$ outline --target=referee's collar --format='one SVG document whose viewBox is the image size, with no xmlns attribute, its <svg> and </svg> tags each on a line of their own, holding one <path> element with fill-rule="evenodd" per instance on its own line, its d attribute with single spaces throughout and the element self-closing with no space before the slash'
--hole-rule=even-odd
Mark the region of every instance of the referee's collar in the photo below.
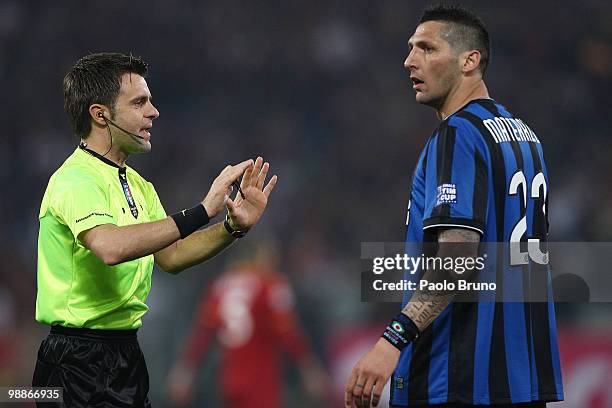
<svg viewBox="0 0 612 408">
<path fill-rule="evenodd" d="M 96 152 L 86 147 L 87 145 L 83 142 L 81 142 L 78 147 L 90 155 L 100 160 L 106 164 L 116 168 L 120 170 L 121 171 L 125 172 L 126 167 L 122 167 L 118 165 L 112 161 Z"/>
</svg>

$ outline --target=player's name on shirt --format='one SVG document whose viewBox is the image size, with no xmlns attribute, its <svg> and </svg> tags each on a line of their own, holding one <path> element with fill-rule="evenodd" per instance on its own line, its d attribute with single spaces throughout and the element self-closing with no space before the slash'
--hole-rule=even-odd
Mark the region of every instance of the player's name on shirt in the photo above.
<svg viewBox="0 0 612 408">
<path fill-rule="evenodd" d="M 535 134 L 521 119 L 501 117 L 496 117 L 492 119 L 483 119 L 483 124 L 492 135 L 496 143 L 519 141 L 524 141 L 537 143 L 541 143 Z"/>
</svg>

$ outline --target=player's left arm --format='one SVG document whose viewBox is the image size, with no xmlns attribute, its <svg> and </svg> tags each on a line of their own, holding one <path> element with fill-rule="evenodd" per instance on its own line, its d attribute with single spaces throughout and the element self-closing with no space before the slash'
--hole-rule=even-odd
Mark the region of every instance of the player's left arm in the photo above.
<svg viewBox="0 0 612 408">
<path fill-rule="evenodd" d="M 346 407 L 370 407 L 370 400 L 373 406 L 377 406 L 384 386 L 398 363 L 400 351 L 387 340 L 381 337 L 373 348 L 369 350 L 353 368 L 345 389 L 345 401 Z M 403 309 L 402 314 L 408 317 L 416 326 L 419 332 L 423 332 L 448 306 L 457 295 L 459 289 L 440 291 L 424 289 L 415 290 L 411 299 Z M 478 245 L 480 241 L 480 234 L 473 230 L 462 228 L 439 229 L 438 237 L 439 249 L 435 256 L 443 259 L 454 258 L 476 258 L 478 253 Z M 426 271 L 421 278 L 431 283 L 442 283 L 446 281 L 456 282 L 458 278 L 469 280 L 475 268 L 467 269 L 460 274 L 442 269 L 431 269 Z M 458 288 L 458 284 L 453 287 Z"/>
<path fill-rule="evenodd" d="M 443 259 L 476 258 L 480 239 L 485 227 L 489 182 L 488 156 L 485 143 L 475 127 L 462 118 L 451 118 L 440 130 L 438 135 L 427 145 L 428 160 L 424 178 L 425 190 L 423 229 L 436 232 L 438 245 L 436 257 Z M 404 348 L 434 321 L 458 295 L 456 290 L 434 291 L 425 289 L 414 291 L 406 307 L 392 321 L 374 347 L 368 351 L 354 367 L 345 389 L 345 406 L 369 406 L 370 401 L 377 406 L 383 388 L 399 361 L 400 350 Z M 421 279 L 432 283 L 448 281 L 455 282 L 459 279 L 469 280 L 472 270 L 461 272 L 434 269 L 425 271 Z M 453 260 L 453 265 L 459 264 Z"/>
<path fill-rule="evenodd" d="M 407 316 L 414 322 L 420 332 L 424 331 L 444 310 L 453 300 L 458 293 L 458 285 L 454 284 L 454 290 L 435 291 L 426 288 L 415 290 L 411 299 L 401 312 Z M 475 259 L 478 255 L 478 245 L 480 241 L 480 233 L 469 229 L 454 228 L 441 230 L 438 236 L 439 249 L 436 257 L 443 259 L 454 258 Z M 433 283 L 455 282 L 460 279 L 469 280 L 475 268 L 465 268 L 465 271 L 460 274 L 453 271 L 431 269 L 426 271 L 421 279 Z"/>
<path fill-rule="evenodd" d="M 155 253 L 155 262 L 168 273 L 176 273 L 214 257 L 236 240 L 227 230 L 222 222 L 196 232 L 183 239 L 177 241 L 165 248 Z M 241 189 L 244 195 L 237 193 L 234 200 L 228 198 L 226 205 L 229 216 L 229 224 L 233 230 L 248 230 L 257 223 L 266 208 L 269 196 L 277 182 L 277 175 L 273 176 L 266 185 L 265 182 L 269 168 L 269 164 L 257 159 L 253 170 L 246 170 L 241 182 Z"/>
</svg>

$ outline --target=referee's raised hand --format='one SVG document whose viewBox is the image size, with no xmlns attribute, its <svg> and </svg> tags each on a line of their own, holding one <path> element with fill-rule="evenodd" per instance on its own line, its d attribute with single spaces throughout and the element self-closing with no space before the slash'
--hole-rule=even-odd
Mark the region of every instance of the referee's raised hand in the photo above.
<svg viewBox="0 0 612 408">
<path fill-rule="evenodd" d="M 213 182 L 209 191 L 203 200 L 202 203 L 208 215 L 211 219 L 217 215 L 223 208 L 225 206 L 231 192 L 231 184 L 248 170 L 253 168 L 254 163 L 252 159 L 250 159 L 233 166 L 229 165 L 225 167 Z"/>
<path fill-rule="evenodd" d="M 277 177 L 275 174 L 266 185 L 265 183 L 269 168 L 269 163 L 265 162 L 262 157 L 258 157 L 255 161 L 254 165 L 247 168 L 243 176 L 240 188 L 245 195 L 237 194 L 234 200 L 227 198 L 226 205 L 232 227 L 241 230 L 248 230 L 258 221 L 266 207 L 269 196 L 277 182 Z"/>
</svg>

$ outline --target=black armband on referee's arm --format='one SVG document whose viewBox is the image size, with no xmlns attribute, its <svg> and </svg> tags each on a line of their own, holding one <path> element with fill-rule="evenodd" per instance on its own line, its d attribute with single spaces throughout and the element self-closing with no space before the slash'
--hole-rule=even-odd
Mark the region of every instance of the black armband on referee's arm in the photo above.
<svg viewBox="0 0 612 408">
<path fill-rule="evenodd" d="M 409 317 L 402 313 L 400 313 L 394 317 L 381 336 L 399 350 L 401 351 L 420 335 L 420 331 L 414 322 Z"/>
<path fill-rule="evenodd" d="M 191 208 L 183 210 L 171 215 L 171 217 L 176 224 L 182 240 L 209 222 L 209 217 L 203 205 L 201 203 Z"/>
</svg>

